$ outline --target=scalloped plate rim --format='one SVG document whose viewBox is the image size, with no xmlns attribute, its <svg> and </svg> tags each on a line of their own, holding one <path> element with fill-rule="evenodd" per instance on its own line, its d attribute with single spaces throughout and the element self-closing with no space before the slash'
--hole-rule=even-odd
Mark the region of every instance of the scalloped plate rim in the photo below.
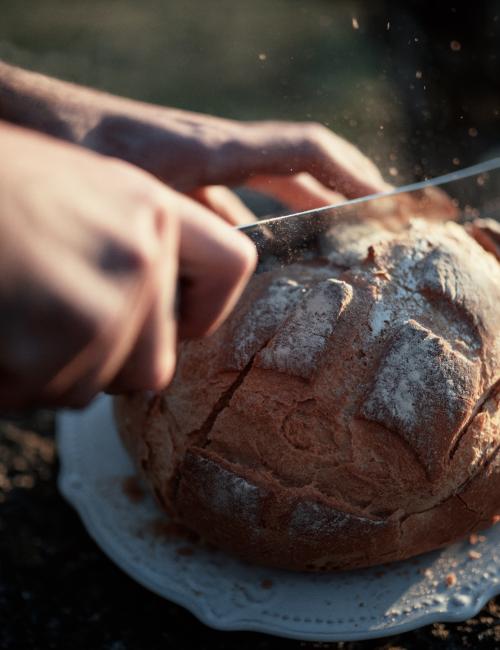
<svg viewBox="0 0 500 650">
<path fill-rule="evenodd" d="M 390 625 L 384 628 L 360 630 L 342 632 L 340 636 L 334 632 L 317 630 L 312 631 L 292 629 L 289 626 L 251 617 L 244 617 L 231 615 L 213 616 L 204 605 L 204 601 L 191 598 L 182 590 L 175 589 L 173 585 L 157 585 L 154 580 L 141 574 L 141 568 L 127 558 L 123 558 L 115 552 L 116 540 L 105 533 L 96 521 L 83 496 L 84 492 L 71 486 L 74 474 L 70 468 L 71 462 L 68 458 L 69 439 L 72 435 L 64 430 L 70 422 L 76 422 L 89 411 L 85 410 L 79 413 L 73 412 L 62 412 L 58 417 L 56 439 L 60 462 L 60 469 L 58 479 L 58 487 L 62 495 L 76 510 L 90 536 L 111 561 L 121 568 L 126 574 L 148 590 L 185 608 L 199 620 L 210 627 L 222 631 L 253 631 L 296 640 L 309 641 L 360 641 L 387 637 L 415 630 L 433 623 L 460 622 L 476 615 L 489 600 L 500 593 L 500 581 L 491 583 L 487 589 L 480 594 L 474 593 L 472 603 L 463 605 L 454 612 L 449 609 L 423 612 L 414 616 L 411 620 Z M 94 402 L 89 408 L 96 407 Z M 109 398 L 102 397 L 95 401 Z"/>
</svg>

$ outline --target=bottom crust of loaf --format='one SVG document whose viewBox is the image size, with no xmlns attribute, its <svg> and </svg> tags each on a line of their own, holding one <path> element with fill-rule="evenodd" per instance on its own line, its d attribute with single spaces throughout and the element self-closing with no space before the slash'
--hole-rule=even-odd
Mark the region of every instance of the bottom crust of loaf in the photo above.
<svg viewBox="0 0 500 650">
<path fill-rule="evenodd" d="M 477 474 L 463 485 L 460 490 L 431 509 L 407 514 L 398 512 L 387 518 L 371 519 L 336 509 L 328 502 L 302 488 L 300 493 L 268 478 L 263 482 L 258 472 L 230 463 L 208 449 L 191 446 L 177 465 L 175 476 L 163 485 L 163 477 L 151 474 L 147 456 L 143 452 L 143 441 L 154 415 L 145 400 L 123 396 L 115 399 L 115 413 L 122 440 L 145 478 L 151 485 L 159 503 L 171 516 L 212 544 L 251 563 L 292 570 L 321 572 L 359 568 L 401 560 L 445 546 L 495 523 L 500 509 L 500 453 L 492 455 Z"/>
</svg>

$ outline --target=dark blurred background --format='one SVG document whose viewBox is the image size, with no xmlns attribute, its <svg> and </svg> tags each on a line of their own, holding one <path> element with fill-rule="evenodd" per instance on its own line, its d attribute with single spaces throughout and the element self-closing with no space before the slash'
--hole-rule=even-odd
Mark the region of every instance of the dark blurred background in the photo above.
<svg viewBox="0 0 500 650">
<path fill-rule="evenodd" d="M 0 3 L 0 57 L 16 64 L 139 99 L 241 119 L 273 118 L 320 121 L 354 142 L 377 161 L 386 177 L 396 184 L 433 176 L 494 156 L 500 152 L 500 0 L 464 3 L 402 1 L 363 2 L 323 0 L 253 0 L 249 2 L 221 0 L 205 3 L 195 0 L 88 0 L 79 3 L 60 0 L 21 0 Z"/>
</svg>

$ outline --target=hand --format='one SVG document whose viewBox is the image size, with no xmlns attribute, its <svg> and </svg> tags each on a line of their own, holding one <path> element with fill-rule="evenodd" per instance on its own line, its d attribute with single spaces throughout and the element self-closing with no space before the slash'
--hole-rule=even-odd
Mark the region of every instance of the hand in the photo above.
<svg viewBox="0 0 500 650">
<path fill-rule="evenodd" d="M 177 334 L 175 306 L 177 287 L 183 284 L 178 327 L 180 337 L 200 336 L 214 329 L 235 303 L 255 264 L 255 251 L 250 241 L 195 201 L 159 183 L 149 175 L 125 163 L 0 123 L 0 149 L 5 163 L 0 170 L 0 407 L 17 408 L 37 404 L 78 406 L 87 402 L 104 387 L 122 391 L 144 388 L 158 389 L 168 382 L 173 372 Z"/>
<path fill-rule="evenodd" d="M 146 170 L 180 191 L 188 193 L 233 223 L 248 221 L 248 212 L 240 213 L 240 207 L 225 186 L 245 185 L 274 197 L 296 210 L 306 210 L 391 189 L 373 163 L 355 147 L 320 124 L 310 123 L 266 122 L 245 123 L 114 98 L 107 98 L 111 105 L 103 111 L 95 126 L 82 140 L 82 144 L 102 153 L 122 158 Z"/>
<path fill-rule="evenodd" d="M 252 221 L 252 215 L 226 186 L 245 184 L 277 198 L 294 210 L 306 210 L 389 189 L 375 166 L 353 146 L 320 124 L 279 122 L 241 122 L 152 105 L 118 97 L 53 79 L 4 64 L 0 62 L 0 117 L 85 146 L 99 153 L 123 159 L 144 169 L 179 191 L 190 195 L 233 224 Z"/>
</svg>

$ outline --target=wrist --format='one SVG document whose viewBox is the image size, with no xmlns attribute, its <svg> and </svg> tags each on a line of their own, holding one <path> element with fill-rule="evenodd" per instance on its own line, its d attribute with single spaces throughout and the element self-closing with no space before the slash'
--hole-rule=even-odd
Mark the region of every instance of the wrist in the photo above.
<svg viewBox="0 0 500 650">
<path fill-rule="evenodd" d="M 116 98 L 103 92 L 80 86 L 62 80 L 51 78 L 39 73 L 18 68 L 0 61 L 0 119 L 22 126 L 77 144 L 82 144 L 88 133 L 92 131 L 101 120 L 103 111 L 107 109 L 108 105 L 113 106 Z"/>
</svg>

